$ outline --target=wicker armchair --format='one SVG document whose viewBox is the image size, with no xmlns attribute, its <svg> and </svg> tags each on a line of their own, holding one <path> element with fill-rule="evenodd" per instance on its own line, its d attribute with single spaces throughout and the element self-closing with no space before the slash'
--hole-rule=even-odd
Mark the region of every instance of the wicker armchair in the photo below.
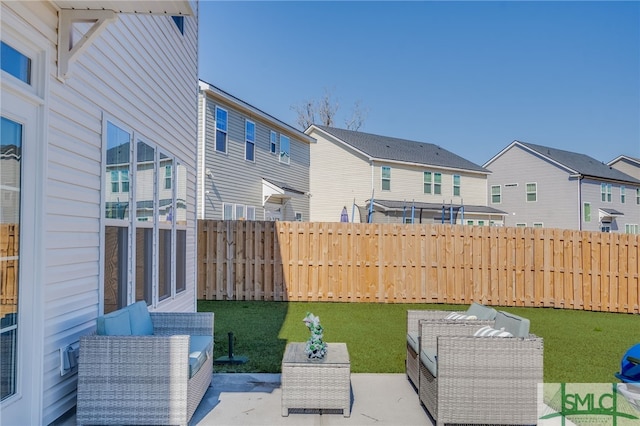
<svg viewBox="0 0 640 426">
<path fill-rule="evenodd" d="M 492 324 L 497 312 L 495 309 L 473 302 L 466 311 L 461 312 L 457 311 L 433 310 L 407 310 L 407 326 L 406 371 L 407 377 L 415 388 L 419 389 L 419 368 L 420 362 L 419 358 L 420 348 L 420 320 L 434 320 L 443 319 L 453 313 L 469 315 L 474 315 L 479 319 L 477 320 L 478 328 L 483 325 Z"/>
<path fill-rule="evenodd" d="M 537 424 L 537 385 L 543 381 L 543 340 L 527 332 L 526 337 L 477 337 L 473 335 L 479 328 L 476 323 L 435 320 L 421 321 L 421 345 L 419 391 L 420 400 L 438 426 L 447 423 L 478 424 Z"/>
<path fill-rule="evenodd" d="M 214 313 L 152 313 L 153 335 L 114 336 L 104 335 L 81 336 L 78 369 L 77 424 L 142 424 L 146 425 L 159 424 L 187 425 L 211 382 L 214 362 L 208 358 L 194 375 L 190 377 L 189 355 L 191 336 L 213 336 Z"/>
</svg>

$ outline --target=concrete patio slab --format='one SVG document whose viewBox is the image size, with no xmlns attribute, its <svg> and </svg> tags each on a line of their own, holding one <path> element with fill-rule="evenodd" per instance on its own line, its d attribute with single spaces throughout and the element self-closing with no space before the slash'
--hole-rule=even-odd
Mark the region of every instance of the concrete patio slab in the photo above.
<svg viewBox="0 0 640 426">
<path fill-rule="evenodd" d="M 189 425 L 259 425 L 268 426 L 273 425 L 320 426 L 345 425 L 356 426 L 375 425 L 379 426 L 414 425 L 432 425 L 431 420 L 419 402 L 418 396 L 404 374 L 351 374 L 352 405 L 350 417 L 344 417 L 341 411 L 326 410 L 322 412 L 318 410 L 290 410 L 289 416 L 283 417 L 281 413 L 281 399 L 280 374 L 224 373 L 215 373 L 212 384 L 192 419 Z"/>
</svg>

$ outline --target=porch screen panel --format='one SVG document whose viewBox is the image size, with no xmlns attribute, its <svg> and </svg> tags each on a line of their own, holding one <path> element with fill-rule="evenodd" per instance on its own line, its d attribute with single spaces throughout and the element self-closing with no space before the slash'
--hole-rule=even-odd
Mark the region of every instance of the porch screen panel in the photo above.
<svg viewBox="0 0 640 426">
<path fill-rule="evenodd" d="M 21 177 L 23 125 L 3 117 L 1 121 L 0 162 L 0 233 L 0 399 L 3 400 L 16 393 L 16 362 L 18 317 L 19 253 Z"/>
</svg>

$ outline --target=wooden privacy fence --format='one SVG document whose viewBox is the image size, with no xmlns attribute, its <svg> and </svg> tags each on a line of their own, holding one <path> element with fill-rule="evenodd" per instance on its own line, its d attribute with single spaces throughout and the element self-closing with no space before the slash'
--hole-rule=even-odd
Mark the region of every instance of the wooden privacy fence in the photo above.
<svg viewBox="0 0 640 426">
<path fill-rule="evenodd" d="M 538 228 L 489 227 L 431 224 L 427 225 L 233 221 L 199 221 L 198 242 L 198 295 L 201 300 L 263 300 L 467 304 L 473 301 L 492 305 L 550 307 L 615 312 L 637 313 L 639 308 L 639 235 Z"/>
</svg>

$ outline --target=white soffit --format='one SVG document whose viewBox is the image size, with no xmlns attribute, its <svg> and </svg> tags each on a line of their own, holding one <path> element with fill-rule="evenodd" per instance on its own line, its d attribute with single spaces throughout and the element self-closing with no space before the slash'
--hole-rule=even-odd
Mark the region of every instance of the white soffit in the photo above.
<svg viewBox="0 0 640 426">
<path fill-rule="evenodd" d="M 114 0 L 107 1 L 97 0 L 54 0 L 54 2 L 60 9 L 91 10 L 112 10 L 118 13 L 160 14 L 175 15 L 193 15 L 193 11 L 189 0 L 180 0 Z"/>
</svg>

